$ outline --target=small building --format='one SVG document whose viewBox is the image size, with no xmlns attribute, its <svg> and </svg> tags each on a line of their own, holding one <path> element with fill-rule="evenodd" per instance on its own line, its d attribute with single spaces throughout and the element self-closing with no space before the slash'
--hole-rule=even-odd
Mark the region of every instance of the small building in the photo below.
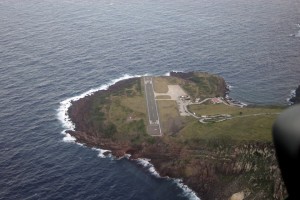
<svg viewBox="0 0 300 200">
<path fill-rule="evenodd" d="M 211 101 L 213 104 L 217 104 L 222 103 L 222 100 L 219 98 L 212 98 Z"/>
</svg>

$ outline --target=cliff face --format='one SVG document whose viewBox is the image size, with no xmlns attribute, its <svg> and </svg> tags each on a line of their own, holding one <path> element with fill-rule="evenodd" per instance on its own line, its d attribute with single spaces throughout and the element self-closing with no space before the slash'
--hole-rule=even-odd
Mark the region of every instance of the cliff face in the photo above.
<svg viewBox="0 0 300 200">
<path fill-rule="evenodd" d="M 127 154 L 131 154 L 131 159 L 144 158 L 148 158 L 162 177 L 166 177 L 179 178 L 199 195 L 202 200 L 219 199 L 221 200 L 230 198 L 231 195 L 237 192 L 243 191 L 248 199 L 268 199 L 283 200 L 287 193 L 281 178 L 280 170 L 278 168 L 273 145 L 269 143 L 254 143 L 230 145 L 230 146 L 221 144 L 217 146 L 212 146 L 205 143 L 190 144 L 188 147 L 163 138 L 154 138 L 155 141 L 151 143 L 145 142 L 139 145 L 133 145 L 128 142 L 114 141 L 110 139 L 100 138 L 96 135 L 79 131 L 69 131 L 70 134 L 76 138 L 78 142 L 84 143 L 88 146 L 111 150 L 112 154 L 118 158 Z"/>
<path fill-rule="evenodd" d="M 300 84 L 296 90 L 295 95 L 295 97 L 293 97 L 289 100 L 294 104 L 296 104 L 300 103 Z"/>
</svg>

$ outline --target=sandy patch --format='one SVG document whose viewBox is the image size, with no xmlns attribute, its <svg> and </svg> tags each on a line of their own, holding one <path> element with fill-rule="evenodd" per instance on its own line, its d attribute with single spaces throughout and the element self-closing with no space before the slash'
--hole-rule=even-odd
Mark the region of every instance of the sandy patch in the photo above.
<svg viewBox="0 0 300 200">
<path fill-rule="evenodd" d="M 244 193 L 245 192 L 239 192 L 234 194 L 233 194 L 229 200 L 243 200 L 245 196 Z"/>
<path fill-rule="evenodd" d="M 168 100 L 177 100 L 179 96 L 182 96 L 187 95 L 183 89 L 178 85 L 168 85 L 168 92 L 166 93 L 155 93 L 155 97 L 162 96 L 166 96 L 166 95 L 170 96 L 171 99 Z"/>
</svg>

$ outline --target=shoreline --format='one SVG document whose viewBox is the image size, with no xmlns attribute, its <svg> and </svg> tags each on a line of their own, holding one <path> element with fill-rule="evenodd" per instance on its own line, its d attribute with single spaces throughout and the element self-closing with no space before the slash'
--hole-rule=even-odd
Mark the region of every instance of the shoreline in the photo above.
<svg viewBox="0 0 300 200">
<path fill-rule="evenodd" d="M 161 176 L 155 168 L 155 166 L 151 163 L 151 159 L 145 158 L 131 158 L 131 154 L 126 154 L 120 157 L 114 156 L 112 151 L 107 149 L 101 149 L 103 148 L 89 146 L 84 143 L 78 142 L 76 138 L 67 131 L 75 131 L 76 126 L 69 116 L 68 111 L 74 101 L 77 101 L 93 94 L 100 91 L 106 91 L 112 86 L 121 81 L 144 76 L 146 75 L 127 75 L 127 74 L 119 78 L 114 79 L 109 82 L 102 85 L 96 88 L 93 88 L 87 91 L 73 97 L 68 98 L 60 102 L 60 106 L 57 110 L 57 116 L 58 120 L 62 123 L 64 130 L 60 133 L 64 135 L 63 141 L 69 143 L 73 143 L 77 145 L 87 147 L 94 151 L 97 151 L 99 158 L 107 158 L 111 157 L 117 160 L 122 159 L 126 159 L 139 165 L 146 169 L 150 175 L 157 178 L 161 178 L 169 180 L 174 182 L 178 187 L 182 189 L 183 195 L 184 195 L 191 200 L 201 200 L 193 190 L 183 183 L 183 180 L 180 179 Z M 170 72 L 163 75 L 166 76 L 170 76 Z"/>
<path fill-rule="evenodd" d="M 57 116 L 58 120 L 62 123 L 64 129 L 61 133 L 66 137 L 65 141 L 67 142 L 75 140 L 77 140 L 65 131 L 69 130 L 75 130 L 76 126 L 72 121 L 68 113 L 69 108 L 72 106 L 72 102 L 77 101 L 88 96 L 90 96 L 99 91 L 105 91 L 111 86 L 115 84 L 120 81 L 132 78 L 144 76 L 145 75 L 131 75 L 125 74 L 125 75 L 118 78 L 114 79 L 109 82 L 102 85 L 96 88 L 89 89 L 89 90 L 80 94 L 66 99 L 60 102 L 60 106 L 57 110 Z"/>
<path fill-rule="evenodd" d="M 216 179 L 214 171 L 211 171 L 209 163 L 196 161 L 195 163 L 201 171 L 200 174 L 205 173 L 203 177 L 196 181 L 180 175 L 180 171 L 178 167 L 164 167 L 165 160 L 170 160 L 174 152 L 181 151 L 183 150 L 183 154 L 186 154 L 186 149 L 178 149 L 174 146 L 174 142 L 169 143 L 163 140 L 155 139 L 155 144 L 142 144 L 139 146 L 134 147 L 128 142 L 116 141 L 103 137 L 99 137 L 93 134 L 93 131 L 88 128 L 81 119 L 76 117 L 76 113 L 82 109 L 88 109 L 92 98 L 97 99 L 97 95 L 99 96 L 112 93 L 118 91 L 118 89 L 123 88 L 129 83 L 142 76 L 123 76 L 122 78 L 116 79 L 107 84 L 101 86 L 97 89 L 92 89 L 80 95 L 70 98 L 61 102 L 58 116 L 59 116 L 66 129 L 62 132 L 65 136 L 63 140 L 66 142 L 70 142 L 91 148 L 99 152 L 98 156 L 103 158 L 106 157 L 112 157 L 115 159 L 121 159 L 125 158 L 143 166 L 152 175 L 158 178 L 162 178 L 169 179 L 177 183 L 178 187 L 182 189 L 184 194 L 189 194 L 189 199 L 210 199 L 214 195 L 221 197 L 228 196 L 228 191 L 223 193 L 222 189 L 224 185 L 215 192 L 213 192 Z M 253 145 L 256 149 L 266 148 L 272 150 L 268 143 L 264 144 L 259 142 Z M 223 174 L 227 170 L 234 170 L 233 173 L 236 173 L 234 169 L 229 169 L 230 166 L 225 165 L 219 169 Z M 224 97 L 230 92 L 229 87 L 224 80 L 226 89 L 225 88 Z M 70 111 L 71 106 L 75 107 L 76 112 L 74 114 L 74 108 Z M 234 148 L 244 148 L 239 145 Z M 199 183 L 205 184 L 203 186 L 197 184 Z M 217 194 L 210 194 L 210 191 Z M 170 148 L 165 145 L 171 145 Z M 172 76 L 171 73 L 166 75 Z M 82 133 L 80 130 L 86 131 Z"/>
</svg>

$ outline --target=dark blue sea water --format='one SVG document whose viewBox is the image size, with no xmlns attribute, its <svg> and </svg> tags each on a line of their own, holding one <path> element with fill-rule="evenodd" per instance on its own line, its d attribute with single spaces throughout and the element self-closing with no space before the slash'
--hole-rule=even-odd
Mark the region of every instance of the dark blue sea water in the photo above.
<svg viewBox="0 0 300 200">
<path fill-rule="evenodd" d="M 283 1 L 277 0 L 117 0 L 0 0 L 0 7 L 0 200 L 33 199 L 118 199 L 122 200 L 137 199 L 192 199 L 191 195 L 179 187 L 174 181 L 158 178 L 152 175 L 143 167 L 125 159 L 100 158 L 97 151 L 63 140 L 64 124 L 59 120 L 58 113 L 64 100 L 81 94 L 93 88 L 97 88 L 125 75 L 149 74 L 162 75 L 172 70 L 181 71 L 201 70 L 222 75 L 232 87 L 231 96 L 246 103 L 265 104 L 286 104 L 286 99 L 290 93 L 300 82 L 300 2 L 296 0 Z"/>
</svg>

